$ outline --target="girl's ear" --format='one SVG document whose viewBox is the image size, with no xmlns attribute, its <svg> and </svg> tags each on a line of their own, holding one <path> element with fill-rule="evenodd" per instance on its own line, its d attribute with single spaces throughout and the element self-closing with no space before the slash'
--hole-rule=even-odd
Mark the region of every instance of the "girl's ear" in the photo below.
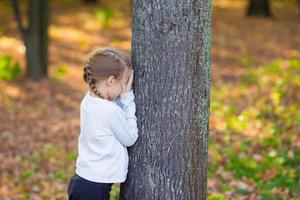
<svg viewBox="0 0 300 200">
<path fill-rule="evenodd" d="M 107 82 L 109 85 L 112 84 L 114 84 L 116 80 L 115 76 L 112 75 L 108 77 Z"/>
</svg>

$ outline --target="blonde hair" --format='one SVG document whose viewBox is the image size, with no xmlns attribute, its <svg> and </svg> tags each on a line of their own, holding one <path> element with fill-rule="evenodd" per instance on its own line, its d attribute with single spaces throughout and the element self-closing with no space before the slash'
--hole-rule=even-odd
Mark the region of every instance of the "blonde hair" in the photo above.
<svg viewBox="0 0 300 200">
<path fill-rule="evenodd" d="M 130 56 L 126 53 L 112 47 L 102 47 L 104 48 L 99 48 L 91 52 L 88 56 L 88 58 L 84 65 L 83 77 L 84 81 L 88 84 L 91 90 L 99 97 L 103 98 L 103 95 L 97 90 L 96 86 L 96 82 L 107 78 L 110 76 L 115 76 L 119 81 L 122 77 L 125 69 L 125 67 L 132 68 Z"/>
</svg>

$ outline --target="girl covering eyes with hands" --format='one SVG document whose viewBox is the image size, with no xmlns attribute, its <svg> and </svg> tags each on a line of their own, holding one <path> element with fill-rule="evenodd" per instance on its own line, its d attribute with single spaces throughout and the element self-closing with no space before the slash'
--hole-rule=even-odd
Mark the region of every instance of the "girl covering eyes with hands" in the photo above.
<svg viewBox="0 0 300 200">
<path fill-rule="evenodd" d="M 80 134 L 78 140 L 78 156 L 76 162 L 76 167 L 74 175 L 71 178 L 68 185 L 68 196 L 69 200 L 109 200 L 109 193 L 113 183 L 120 183 L 126 180 L 128 169 L 128 156 L 127 147 L 132 146 L 136 141 L 138 137 L 137 119 L 135 115 L 136 110 L 132 85 L 134 73 L 129 55 L 115 48 L 109 47 L 105 47 L 93 51 L 89 56 L 84 67 L 83 78 L 89 87 L 80 105 Z"/>
</svg>

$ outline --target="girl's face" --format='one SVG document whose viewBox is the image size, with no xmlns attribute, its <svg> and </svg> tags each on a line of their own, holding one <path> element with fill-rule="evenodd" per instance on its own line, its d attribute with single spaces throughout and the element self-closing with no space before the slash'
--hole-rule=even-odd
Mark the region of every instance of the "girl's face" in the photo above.
<svg viewBox="0 0 300 200">
<path fill-rule="evenodd" d="M 122 92 L 123 90 L 122 86 L 125 82 L 125 85 L 128 81 L 130 76 L 130 72 L 129 68 L 125 67 L 125 69 L 122 78 L 118 80 L 118 79 L 115 78 L 117 77 L 111 76 L 108 78 L 109 85 L 108 92 L 108 96 L 109 100 L 116 100 Z"/>
</svg>

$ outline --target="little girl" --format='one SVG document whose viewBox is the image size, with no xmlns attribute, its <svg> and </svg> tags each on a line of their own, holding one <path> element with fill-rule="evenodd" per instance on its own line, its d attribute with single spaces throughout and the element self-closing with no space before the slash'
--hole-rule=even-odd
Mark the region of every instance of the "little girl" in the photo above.
<svg viewBox="0 0 300 200">
<path fill-rule="evenodd" d="M 120 183 L 126 180 L 128 169 L 128 158 L 127 147 L 132 146 L 136 141 L 138 137 L 137 120 L 135 113 L 136 109 L 134 99 L 134 94 L 132 88 L 134 70 L 132 69 L 130 57 L 125 53 L 114 48 L 108 47 L 95 50 L 91 53 L 84 67 L 83 79 L 89 85 L 89 89 L 86 93 L 80 105 L 80 133 L 78 141 L 78 157 L 76 161 L 76 170 L 69 182 L 68 189 L 68 196 L 69 200 L 109 200 L 109 193 L 113 183 Z"/>
</svg>

